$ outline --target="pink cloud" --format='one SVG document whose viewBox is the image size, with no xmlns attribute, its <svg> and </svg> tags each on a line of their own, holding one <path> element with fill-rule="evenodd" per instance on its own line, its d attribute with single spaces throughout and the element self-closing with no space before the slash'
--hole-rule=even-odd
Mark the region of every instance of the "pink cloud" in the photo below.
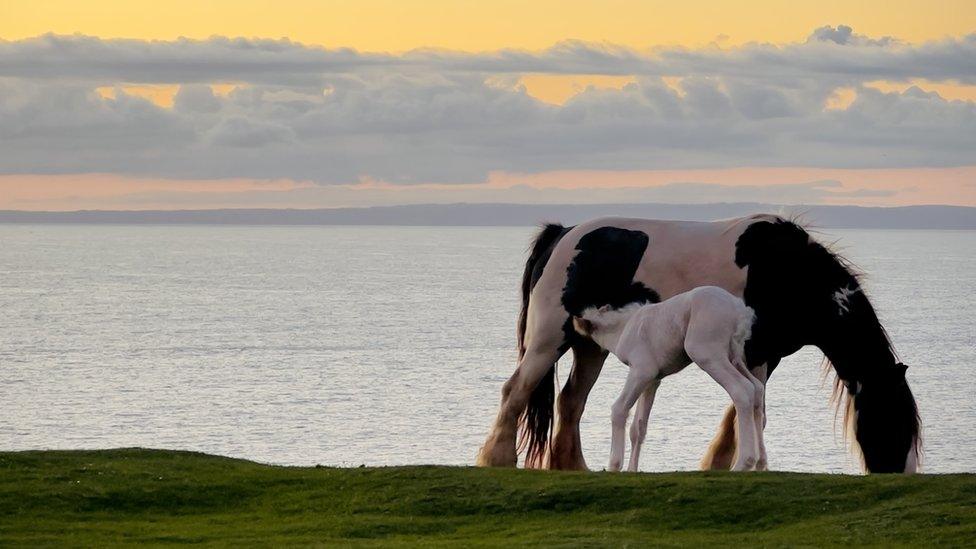
<svg viewBox="0 0 976 549">
<path fill-rule="evenodd" d="M 797 168 L 746 168 L 683 170 L 598 171 L 552 171 L 535 174 L 493 172 L 485 183 L 403 185 L 372 181 L 335 185 L 324 185 L 286 180 L 223 179 L 219 180 L 180 180 L 127 177 L 109 174 L 47 175 L 0 175 L 0 209 L 25 210 L 263 208 L 311 208 L 457 202 L 571 203 L 664 202 L 669 203 L 760 202 L 786 204 L 840 204 L 886 206 L 937 204 L 976 206 L 976 166 L 946 168 L 860 169 Z"/>
</svg>

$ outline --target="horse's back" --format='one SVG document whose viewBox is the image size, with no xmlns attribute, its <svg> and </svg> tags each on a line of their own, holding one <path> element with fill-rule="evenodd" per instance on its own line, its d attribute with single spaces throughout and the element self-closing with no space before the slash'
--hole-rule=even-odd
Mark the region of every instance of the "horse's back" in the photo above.
<svg viewBox="0 0 976 549">
<path fill-rule="evenodd" d="M 623 280 L 639 283 L 655 293 L 659 301 L 702 285 L 715 285 L 741 297 L 745 282 L 745 272 L 735 264 L 735 243 L 746 227 L 758 218 L 752 217 L 710 222 L 658 220 L 616 217 L 604 217 L 581 223 L 566 233 L 555 246 L 538 284 L 540 297 L 551 304 L 559 301 L 553 297 L 576 284 L 599 284 L 605 277 L 619 283 Z M 594 275 L 571 280 L 571 266 L 574 272 L 583 272 Z"/>
</svg>

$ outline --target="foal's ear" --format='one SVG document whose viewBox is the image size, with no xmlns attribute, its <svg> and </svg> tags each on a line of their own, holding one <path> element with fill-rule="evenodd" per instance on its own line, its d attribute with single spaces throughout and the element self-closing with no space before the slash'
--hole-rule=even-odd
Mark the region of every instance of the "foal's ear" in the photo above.
<svg viewBox="0 0 976 549">
<path fill-rule="evenodd" d="M 610 311 L 611 311 L 611 305 L 607 304 L 600 307 L 599 306 L 598 312 L 601 313 L 606 313 Z"/>
<path fill-rule="evenodd" d="M 583 318 L 579 317 L 573 317 L 573 321 L 574 329 L 579 333 L 583 335 L 590 335 L 593 330 L 593 326 L 592 322 Z"/>
</svg>

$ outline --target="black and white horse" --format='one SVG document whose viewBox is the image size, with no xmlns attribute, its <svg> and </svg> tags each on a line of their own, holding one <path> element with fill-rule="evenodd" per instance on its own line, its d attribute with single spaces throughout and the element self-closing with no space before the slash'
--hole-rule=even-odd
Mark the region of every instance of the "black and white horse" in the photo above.
<svg viewBox="0 0 976 549">
<path fill-rule="evenodd" d="M 521 445 L 526 451 L 526 466 L 585 470 L 578 425 L 588 396 L 608 353 L 573 329 L 572 318 L 593 306 L 619 307 L 634 302 L 656 302 L 700 286 L 715 285 L 743 298 L 757 315 L 746 349 L 747 364 L 763 383 L 782 359 L 806 345 L 818 346 L 832 365 L 847 399 L 846 418 L 867 472 L 915 472 L 920 452 L 920 428 L 916 403 L 905 377 L 906 367 L 899 362 L 888 337 L 851 267 L 843 259 L 812 239 L 801 226 L 777 216 L 759 215 L 718 222 L 688 222 L 617 218 L 596 219 L 570 228 L 550 223 L 538 234 L 526 264 L 522 282 L 522 308 L 518 323 L 519 366 L 503 388 L 499 414 L 478 458 L 479 465 L 513 466 L 517 463 L 516 436 L 521 424 Z M 702 462 L 702 467 L 729 469 L 735 448 L 735 411 L 730 406 Z M 571 373 L 557 400 L 555 396 L 555 364 L 571 348 L 574 357 Z"/>
</svg>

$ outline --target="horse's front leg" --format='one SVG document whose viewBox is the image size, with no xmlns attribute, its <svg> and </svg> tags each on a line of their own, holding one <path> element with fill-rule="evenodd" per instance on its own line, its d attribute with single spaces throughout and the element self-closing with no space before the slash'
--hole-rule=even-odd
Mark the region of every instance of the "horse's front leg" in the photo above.
<svg viewBox="0 0 976 549">
<path fill-rule="evenodd" d="M 579 426 L 588 395 L 599 376 L 608 353 L 591 341 L 581 339 L 573 345 L 573 365 L 568 379 L 558 398 L 557 405 L 557 421 L 550 454 L 549 467 L 553 469 L 574 470 L 586 470 L 587 466 L 582 451 Z"/>
<path fill-rule="evenodd" d="M 755 414 L 758 432 L 759 456 L 756 469 L 761 471 L 768 470 L 768 464 L 767 453 L 764 441 L 764 431 L 766 423 L 765 402 L 765 389 L 767 378 L 767 365 L 750 370 L 746 370 L 756 388 L 757 402 Z"/>
</svg>

